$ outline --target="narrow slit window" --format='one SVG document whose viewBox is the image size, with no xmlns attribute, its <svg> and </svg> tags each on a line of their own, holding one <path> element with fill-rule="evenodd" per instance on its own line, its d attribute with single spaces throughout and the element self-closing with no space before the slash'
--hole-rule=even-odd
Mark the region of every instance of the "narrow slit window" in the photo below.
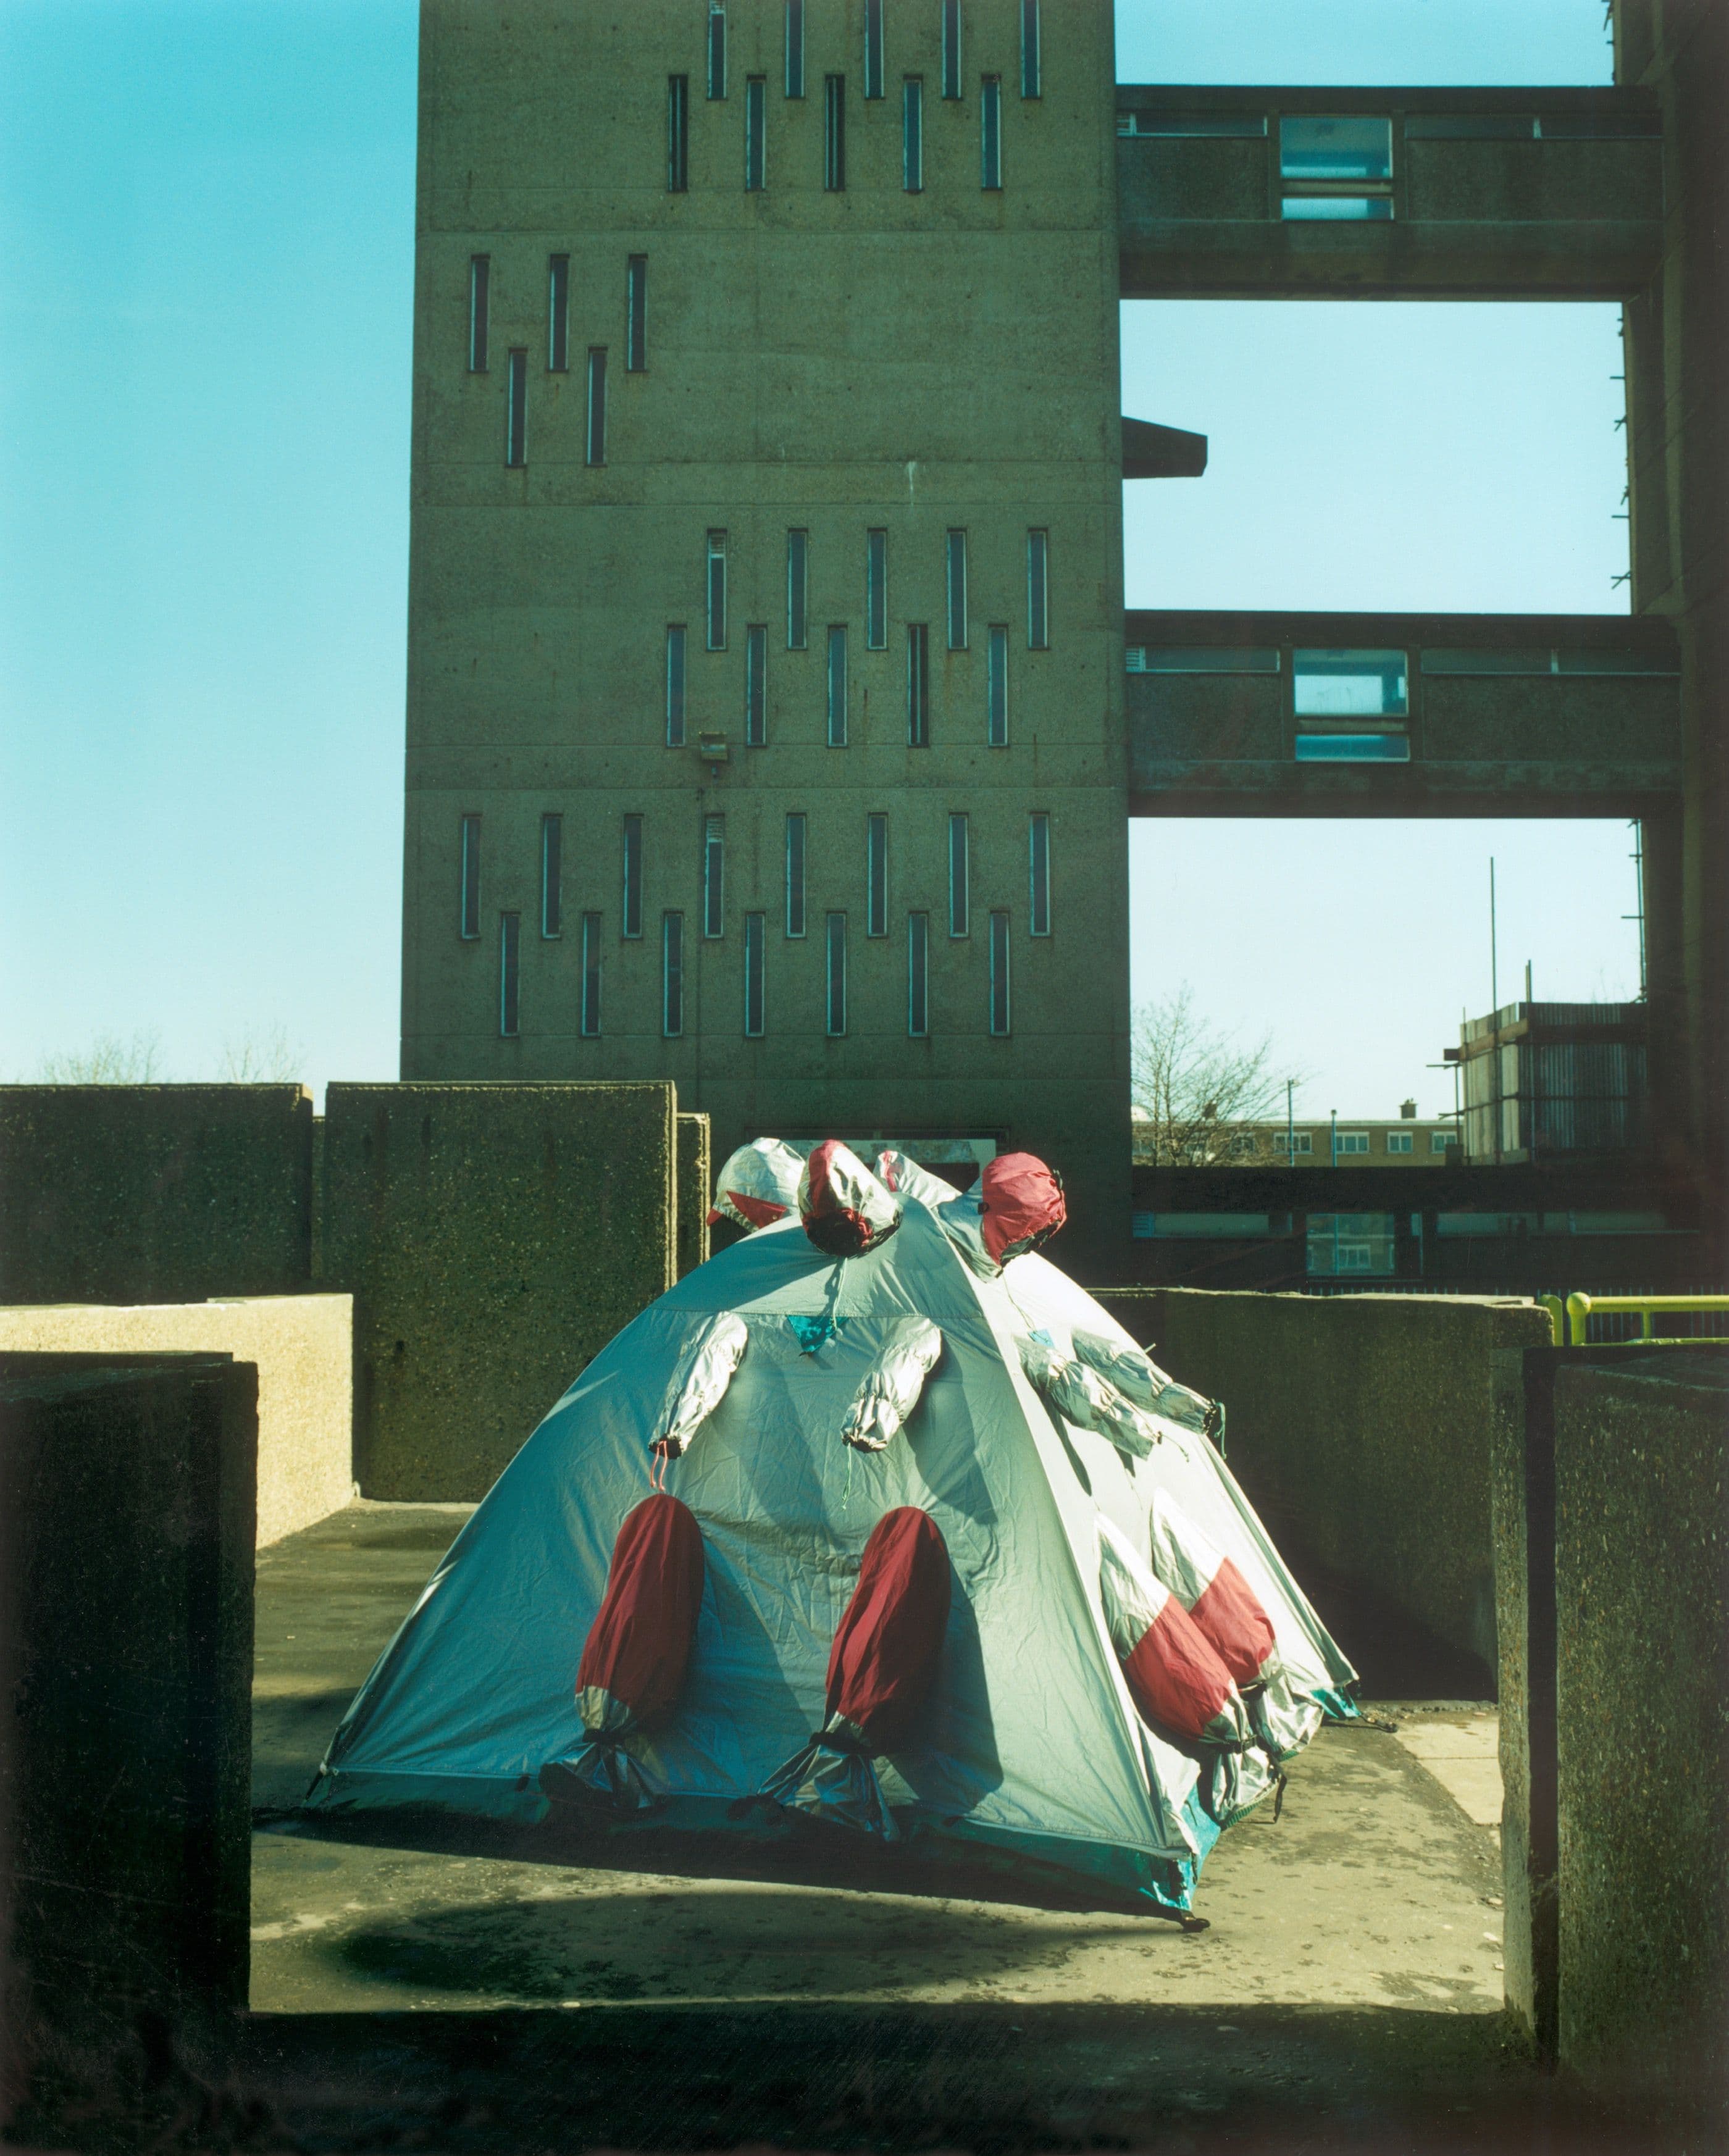
<svg viewBox="0 0 1729 2156">
<path fill-rule="evenodd" d="M 868 100 L 881 99 L 885 94 L 885 0 L 864 0 L 864 97 Z"/>
<path fill-rule="evenodd" d="M 1051 933 L 1051 879 L 1049 817 L 1048 812 L 1034 812 L 1029 817 L 1029 932 L 1034 937 L 1049 937 Z"/>
<path fill-rule="evenodd" d="M 481 817 L 476 814 L 466 814 L 460 818 L 459 850 L 459 932 L 463 940 L 477 940 L 480 934 L 480 854 Z"/>
<path fill-rule="evenodd" d="M 633 940 L 643 935 L 644 845 L 643 819 L 641 814 L 626 814 L 623 824 L 623 879 L 621 936 Z"/>
<path fill-rule="evenodd" d="M 766 746 L 766 696 L 767 626 L 757 624 L 746 629 L 744 736 L 746 747 L 759 747 Z"/>
<path fill-rule="evenodd" d="M 1010 954 L 1009 913 L 994 911 L 989 915 L 989 1006 L 990 1033 L 994 1036 L 1008 1036 L 1011 1030 Z"/>
<path fill-rule="evenodd" d="M 603 347 L 591 347 L 588 355 L 587 430 L 587 463 L 591 466 L 602 466 L 607 460 L 607 350 Z"/>
<path fill-rule="evenodd" d="M 472 372 L 486 372 L 489 363 L 490 296 L 490 256 L 479 254 L 470 257 L 468 368 Z"/>
<path fill-rule="evenodd" d="M 947 532 L 946 548 L 947 642 L 950 650 L 967 649 L 968 632 L 967 609 L 967 535 L 965 529 L 952 529 Z"/>
<path fill-rule="evenodd" d="M 825 77 L 824 120 L 824 189 L 829 192 L 844 192 L 846 185 L 845 140 L 845 80 L 841 74 L 830 74 Z"/>
<path fill-rule="evenodd" d="M 906 192 L 916 192 L 923 191 L 923 164 L 922 78 L 909 77 L 903 81 L 903 187 Z"/>
<path fill-rule="evenodd" d="M 831 625 L 827 634 L 827 715 L 828 745 L 833 748 L 847 746 L 847 633 L 844 625 Z"/>
<path fill-rule="evenodd" d="M 1040 0 L 1021 0 L 1021 95 L 1024 100 L 1039 99 L 1042 95 L 1042 71 Z"/>
<path fill-rule="evenodd" d="M 929 1032 L 928 982 L 929 914 L 921 911 L 909 913 L 907 957 L 908 975 L 907 1029 L 910 1038 L 925 1038 Z"/>
<path fill-rule="evenodd" d="M 945 100 L 959 100 L 963 94 L 962 34 L 962 0 L 941 0 L 941 94 Z"/>
<path fill-rule="evenodd" d="M 726 533 L 723 531 L 710 531 L 706 541 L 706 643 L 709 651 L 725 650 L 726 644 Z"/>
<path fill-rule="evenodd" d="M 867 574 L 866 612 L 867 649 L 885 649 L 887 645 L 887 531 L 882 528 L 867 531 Z"/>
<path fill-rule="evenodd" d="M 1001 78 L 993 74 L 982 78 L 980 108 L 981 138 L 981 187 L 986 191 L 999 191 L 1003 187 Z"/>
<path fill-rule="evenodd" d="M 646 294 L 648 257 L 639 254 L 628 257 L 627 275 L 627 320 L 626 362 L 628 372 L 646 372 Z"/>
<path fill-rule="evenodd" d="M 806 933 L 806 816 L 802 813 L 790 813 L 786 818 L 785 869 L 786 897 L 786 935 L 790 938 L 803 938 Z"/>
<path fill-rule="evenodd" d="M 1027 577 L 1028 649 L 1041 651 L 1049 648 L 1048 531 L 1041 528 L 1029 529 L 1027 536 Z"/>
<path fill-rule="evenodd" d="M 667 109 L 668 156 L 668 192 L 687 192 L 689 182 L 688 142 L 689 77 L 680 74 L 669 76 Z"/>
<path fill-rule="evenodd" d="M 967 937 L 970 927 L 969 854 L 968 817 L 965 812 L 951 813 L 948 821 L 948 902 L 950 937 L 957 938 Z"/>
<path fill-rule="evenodd" d="M 908 745 L 913 747 L 926 747 L 930 745 L 928 627 L 922 623 L 907 626 L 907 701 Z"/>
<path fill-rule="evenodd" d="M 564 253 L 549 256 L 548 274 L 548 371 L 562 373 L 568 370 L 569 256 Z"/>
<path fill-rule="evenodd" d="M 750 911 L 743 916 L 744 994 L 744 1034 L 746 1038 L 761 1038 L 765 1029 L 766 916 L 762 911 Z"/>
<path fill-rule="evenodd" d="M 580 1010 L 579 1023 L 581 1035 L 588 1038 L 598 1037 L 601 1033 L 602 943 L 603 916 L 598 911 L 587 911 L 582 916 Z"/>
<path fill-rule="evenodd" d="M 526 347 L 510 350 L 507 363 L 507 421 L 506 464 L 513 469 L 526 466 L 526 441 L 528 355 Z"/>
<path fill-rule="evenodd" d="M 703 936 L 710 941 L 721 937 L 724 932 L 724 885 L 725 856 L 724 818 L 709 815 L 704 819 L 702 875 L 703 901 Z"/>
<path fill-rule="evenodd" d="M 562 934 L 562 816 L 557 813 L 546 813 L 541 819 L 541 936 L 548 939 L 557 939 Z"/>
<path fill-rule="evenodd" d="M 521 916 L 514 911 L 500 914 L 499 1031 L 501 1038 L 516 1038 L 520 1031 L 520 947 Z"/>
<path fill-rule="evenodd" d="M 671 1039 L 681 1035 L 684 1029 L 684 917 L 681 912 L 670 911 L 663 916 L 663 1034 Z"/>
<path fill-rule="evenodd" d="M 789 98 L 801 99 L 805 95 L 804 0 L 786 0 L 785 10 L 784 66 L 785 95 Z"/>
<path fill-rule="evenodd" d="M 746 79 L 745 116 L 745 191 L 759 192 L 766 188 L 766 110 L 767 81 L 763 76 L 751 76 Z"/>
<path fill-rule="evenodd" d="M 803 529 L 793 529 L 788 532 L 787 572 L 787 639 L 788 649 L 804 649 L 808 645 L 808 532 Z"/>
<path fill-rule="evenodd" d="M 885 937 L 888 932 L 888 818 L 885 813 L 872 813 L 867 817 L 866 936 L 872 938 Z"/>
<path fill-rule="evenodd" d="M 684 624 L 669 625 L 666 634 L 666 746 L 675 748 L 684 747 L 686 739 L 686 631 Z"/>
<path fill-rule="evenodd" d="M 847 1029 L 847 989 L 846 970 L 847 947 L 847 916 L 844 911 L 830 912 L 826 917 L 826 1031 L 830 1037 L 844 1035 Z"/>
<path fill-rule="evenodd" d="M 724 0 L 710 0 L 708 23 L 707 64 L 707 96 L 710 100 L 724 100 L 726 95 L 726 23 Z"/>
<path fill-rule="evenodd" d="M 1006 747 L 1008 744 L 1008 631 L 1006 626 L 993 625 L 988 631 L 988 745 L 992 747 Z"/>
</svg>

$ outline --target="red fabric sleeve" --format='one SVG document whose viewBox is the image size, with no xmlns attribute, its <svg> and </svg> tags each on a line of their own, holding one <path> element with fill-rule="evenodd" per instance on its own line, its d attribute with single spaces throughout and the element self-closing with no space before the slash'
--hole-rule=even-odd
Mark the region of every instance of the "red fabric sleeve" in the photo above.
<svg viewBox="0 0 1729 2156">
<path fill-rule="evenodd" d="M 1173 1594 L 1168 1595 L 1159 1612 L 1121 1666 L 1131 1696 L 1144 1718 L 1192 1738 L 1201 1738 L 1234 1691 L 1230 1674 L 1208 1641 Z"/>
<path fill-rule="evenodd" d="M 603 1690 L 631 1710 L 639 1724 L 675 1706 L 682 1691 L 702 1597 L 705 1565 L 700 1527 L 690 1508 L 670 1494 L 657 1492 L 628 1513 L 615 1540 L 604 1597 L 585 1641 L 577 1680 L 577 1696 L 590 1687 Z"/>
<path fill-rule="evenodd" d="M 1255 1682 L 1275 1645 L 1275 1632 L 1264 1607 L 1234 1562 L 1226 1556 L 1189 1612 L 1193 1622 L 1208 1640 L 1233 1678 L 1240 1686 Z"/>
<path fill-rule="evenodd" d="M 919 1507 L 902 1507 L 887 1512 L 872 1532 L 864 1551 L 859 1579 L 835 1634 L 828 1671 L 827 1712 L 841 1714 L 858 1727 L 875 1752 L 890 1749 L 908 1733 L 931 1688 L 951 1608 L 951 1567 L 946 1543 L 933 1519 Z"/>
</svg>

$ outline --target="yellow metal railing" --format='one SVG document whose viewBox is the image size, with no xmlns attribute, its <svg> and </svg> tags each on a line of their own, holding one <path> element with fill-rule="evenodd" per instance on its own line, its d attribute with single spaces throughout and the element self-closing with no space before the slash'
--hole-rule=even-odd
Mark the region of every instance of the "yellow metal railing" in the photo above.
<svg viewBox="0 0 1729 2156">
<path fill-rule="evenodd" d="M 1575 1291 L 1565 1299 L 1552 1293 L 1538 1298 L 1550 1317 L 1553 1345 L 1586 1345 L 1589 1318 L 1594 1313 L 1636 1313 L 1640 1319 L 1639 1341 L 1656 1344 L 1681 1344 L 1698 1340 L 1698 1335 L 1655 1332 L 1652 1318 L 1660 1314 L 1711 1312 L 1729 1313 L 1729 1295 L 1687 1295 L 1595 1296 Z"/>
</svg>

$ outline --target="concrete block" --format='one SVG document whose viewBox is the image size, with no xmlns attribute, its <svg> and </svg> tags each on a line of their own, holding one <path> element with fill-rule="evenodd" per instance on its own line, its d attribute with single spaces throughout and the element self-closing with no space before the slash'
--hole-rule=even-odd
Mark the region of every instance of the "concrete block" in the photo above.
<svg viewBox="0 0 1729 2156">
<path fill-rule="evenodd" d="M 674 1282 L 677 1259 L 675 1099 L 670 1082 L 640 1083 L 331 1085 L 326 1092 L 325 1282 L 355 1295 L 357 1476 L 368 1497 L 434 1501 L 478 1500 L 571 1381 L 613 1333 Z"/>
<path fill-rule="evenodd" d="M 165 1306 L 26 1305 L 0 1308 L 0 1351 L 71 1352 L 123 1356 L 141 1352 L 226 1353 L 258 1369 L 257 1545 L 263 1548 L 319 1521 L 348 1502 L 352 1493 L 352 1298 L 346 1295 L 307 1295 Z"/>
<path fill-rule="evenodd" d="M 677 1163 L 678 1245 L 677 1268 L 680 1277 L 706 1261 L 710 1253 L 710 1229 L 707 1219 L 712 1171 L 710 1117 L 705 1114 L 680 1113 L 677 1116 L 678 1159 Z"/>
<path fill-rule="evenodd" d="M 184 1303 L 215 1296 L 293 1293 L 311 1278 L 311 1099 L 295 1085 L 0 1086 L 0 1303 Z"/>
<path fill-rule="evenodd" d="M 95 2145 L 110 2107 L 152 2100 L 184 2102 L 183 2069 L 206 2081 L 220 2071 L 247 1994 L 249 1886 L 249 1756 L 256 1372 L 225 1357 L 36 1355 L 0 1353 L 0 1677 L 9 1707 L 7 1775 L 0 1784 L 0 1871 L 8 1889 L 3 1938 L 17 2107 L 9 2132 L 35 2146 L 63 2146 L 55 2120 L 75 2116 L 81 2145 Z M 111 2146 L 137 2146 L 133 2128 Z"/>
</svg>

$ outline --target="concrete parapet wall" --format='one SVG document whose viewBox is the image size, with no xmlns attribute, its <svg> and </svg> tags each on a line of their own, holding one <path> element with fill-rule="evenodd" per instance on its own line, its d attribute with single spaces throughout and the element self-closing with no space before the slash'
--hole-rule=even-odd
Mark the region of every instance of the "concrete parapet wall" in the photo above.
<svg viewBox="0 0 1729 2156">
<path fill-rule="evenodd" d="M 226 1353 L 258 1370 L 257 1546 L 263 1548 L 327 1517 L 349 1502 L 352 1492 L 352 1298 L 345 1295 L 310 1294 L 167 1306 L 47 1305 L 0 1307 L 0 1351 L 74 1352 L 122 1356 L 144 1351 Z"/>
<path fill-rule="evenodd" d="M 678 1235 L 677 1271 L 680 1277 L 707 1260 L 711 1245 L 707 1218 L 712 1171 L 711 1119 L 706 1114 L 680 1112 L 677 1116 L 678 1158 Z"/>
<path fill-rule="evenodd" d="M 613 1333 L 674 1282 L 677 1260 L 675 1100 L 670 1082 L 331 1085 L 326 1093 L 323 1281 L 355 1295 L 357 1466 L 368 1497 L 428 1501 L 478 1500 L 577 1373 Z"/>
<path fill-rule="evenodd" d="M 1490 1497 L 1490 1431 L 1495 1409 L 1491 1360 L 1498 1350 L 1547 1341 L 1547 1313 L 1528 1304 L 1495 1299 L 1363 1295 L 1324 1296 L 1165 1289 L 1102 1292 L 1101 1298 L 1178 1380 L 1226 1404 L 1228 1455 L 1257 1500 L 1275 1503 L 1317 1558 L 1372 1585 L 1449 1641 L 1494 1665 L 1496 1645 Z"/>
<path fill-rule="evenodd" d="M 0 1303 L 182 1303 L 216 1296 L 292 1293 L 309 1282 L 311 1265 L 311 1099 L 294 1084 L 0 1086 Z"/>
</svg>

